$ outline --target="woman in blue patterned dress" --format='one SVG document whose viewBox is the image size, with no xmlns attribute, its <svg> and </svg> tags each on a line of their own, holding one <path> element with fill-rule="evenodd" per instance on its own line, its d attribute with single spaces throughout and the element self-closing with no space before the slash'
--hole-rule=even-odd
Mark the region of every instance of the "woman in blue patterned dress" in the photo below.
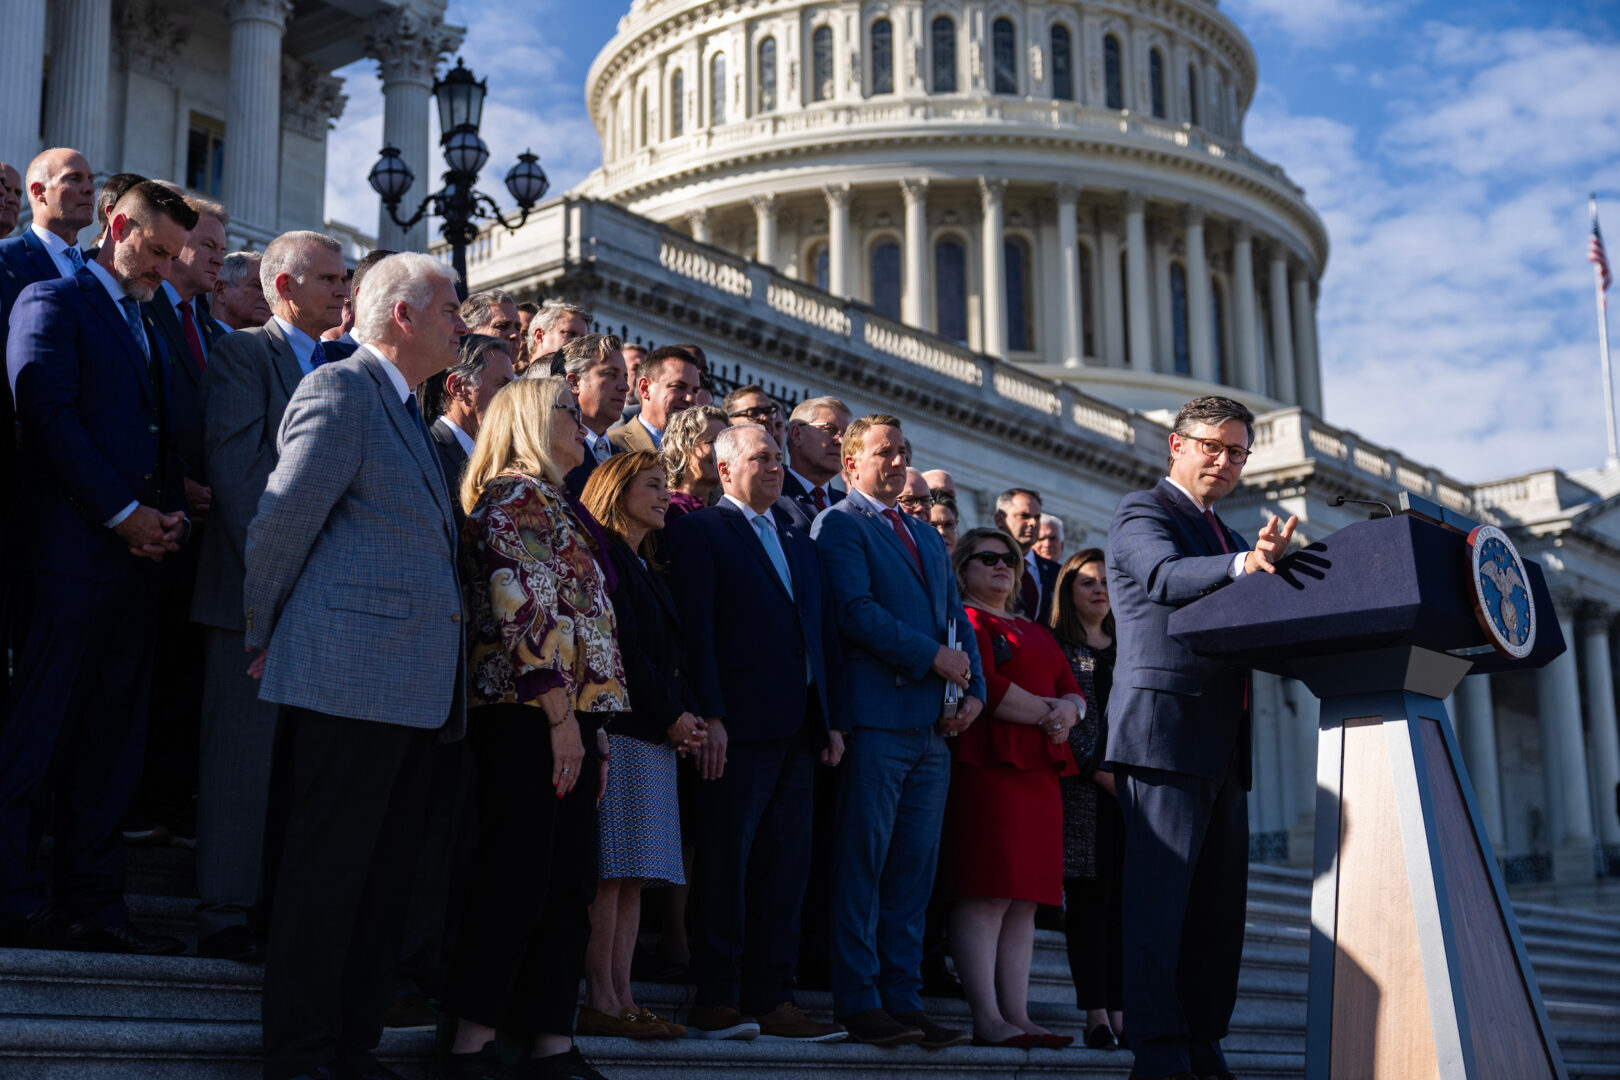
<svg viewBox="0 0 1620 1080">
<path fill-rule="evenodd" d="M 608 553 L 617 583 L 612 594 L 620 649 L 624 659 L 631 708 L 608 721 L 613 769 L 600 806 L 600 866 L 597 893 L 591 909 L 592 933 L 586 956 L 586 997 L 578 1022 L 581 1033 L 636 1038 L 672 1038 L 685 1034 L 683 1028 L 636 1004 L 631 993 L 630 972 L 639 927 L 642 887 L 684 884 L 676 777 L 676 757 L 704 743 L 703 721 L 687 710 L 688 697 L 679 668 L 681 631 L 673 602 L 656 559 L 656 535 L 663 527 L 669 500 L 665 471 L 656 454 L 644 451 L 613 456 L 594 471 L 583 492 L 583 502 L 609 538 Z"/>
</svg>

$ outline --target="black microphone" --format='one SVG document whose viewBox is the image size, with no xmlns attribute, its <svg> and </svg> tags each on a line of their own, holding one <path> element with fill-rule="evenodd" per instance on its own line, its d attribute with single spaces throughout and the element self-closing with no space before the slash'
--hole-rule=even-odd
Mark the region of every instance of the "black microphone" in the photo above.
<svg viewBox="0 0 1620 1080">
<path fill-rule="evenodd" d="M 1336 507 L 1348 504 L 1362 505 L 1377 508 L 1383 511 L 1382 515 L 1375 513 L 1371 515 L 1372 520 L 1381 517 L 1393 517 L 1393 511 L 1389 505 L 1381 501 L 1376 500 L 1354 499 L 1341 495 L 1328 505 Z"/>
</svg>

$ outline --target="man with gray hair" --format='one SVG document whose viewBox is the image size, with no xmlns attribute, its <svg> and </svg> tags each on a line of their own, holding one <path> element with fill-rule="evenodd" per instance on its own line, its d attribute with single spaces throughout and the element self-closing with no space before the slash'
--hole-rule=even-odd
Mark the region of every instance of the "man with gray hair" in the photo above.
<svg viewBox="0 0 1620 1080">
<path fill-rule="evenodd" d="M 1062 519 L 1052 514 L 1041 513 L 1038 536 L 1033 549 L 1039 557 L 1061 565 L 1065 546 L 1064 528 Z"/>
<path fill-rule="evenodd" d="M 507 343 L 507 353 L 515 359 L 521 345 L 521 321 L 515 299 L 507 293 L 497 288 L 472 294 L 463 302 L 460 314 L 469 329 L 469 333 L 497 338 Z"/>
<path fill-rule="evenodd" d="M 566 474 L 565 487 L 578 499 L 592 472 L 618 450 L 606 435 L 622 414 L 629 394 L 629 380 L 622 342 L 616 336 L 590 334 L 569 342 L 561 351 L 562 373 L 579 406 L 585 439 L 585 453 L 581 464 Z"/>
<path fill-rule="evenodd" d="M 356 300 L 355 335 L 362 345 L 349 359 L 319 368 L 298 384 L 277 436 L 279 456 L 248 531 L 243 595 L 247 642 L 263 700 L 282 705 L 286 815 L 266 956 L 262 1016 L 265 1075 L 273 1080 L 304 1076 L 398 1078 L 374 1058 L 432 788 L 434 747 L 460 738 L 465 728 L 465 636 L 452 501 L 411 389 L 454 363 L 464 333 L 454 271 L 432 255 L 402 252 L 372 268 Z"/>
<path fill-rule="evenodd" d="M 262 324 L 224 336 L 215 346 L 202 379 L 203 455 L 211 497 L 210 524 L 202 539 L 191 619 L 205 627 L 203 708 L 201 723 L 197 859 L 199 955 L 242 960 L 263 959 L 262 945 L 248 926 L 248 914 L 259 898 L 270 785 L 270 767 L 279 710 L 275 704 L 259 700 L 257 684 L 245 674 L 242 597 L 247 529 L 278 459 L 277 434 L 290 398 L 302 379 L 326 358 L 318 335 L 339 320 L 345 295 L 343 249 L 337 240 L 315 232 L 295 231 L 276 237 L 267 247 L 260 265 L 260 296 L 275 298 L 273 314 Z"/>
<path fill-rule="evenodd" d="M 531 361 L 561 349 L 567 342 L 591 333 L 591 314 L 582 306 L 557 298 L 544 301 L 530 324 L 529 337 L 530 344 L 529 357 Z"/>
<path fill-rule="evenodd" d="M 237 251 L 226 255 L 215 281 L 210 304 L 210 312 L 215 322 L 225 333 L 264 325 L 271 318 L 271 309 L 260 280 L 261 253 L 252 251 Z"/>
</svg>

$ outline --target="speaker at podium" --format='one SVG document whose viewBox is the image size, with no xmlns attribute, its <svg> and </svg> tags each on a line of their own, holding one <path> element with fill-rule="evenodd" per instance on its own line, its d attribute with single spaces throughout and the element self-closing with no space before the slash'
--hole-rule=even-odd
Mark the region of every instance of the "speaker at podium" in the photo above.
<svg viewBox="0 0 1620 1080">
<path fill-rule="evenodd" d="M 1306 1068 L 1308 1080 L 1527 1080 L 1567 1076 L 1443 700 L 1468 676 L 1545 666 L 1566 648 L 1540 566 L 1519 556 L 1507 535 L 1405 492 L 1398 513 L 1349 526 L 1280 560 L 1276 574 L 1252 574 L 1174 613 L 1170 634 L 1200 655 L 1299 680 L 1321 699 Z"/>
</svg>

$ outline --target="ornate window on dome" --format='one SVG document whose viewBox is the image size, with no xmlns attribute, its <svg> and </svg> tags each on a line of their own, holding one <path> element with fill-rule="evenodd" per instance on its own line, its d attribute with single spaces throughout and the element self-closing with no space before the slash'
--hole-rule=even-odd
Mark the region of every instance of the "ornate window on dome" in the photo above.
<svg viewBox="0 0 1620 1080">
<path fill-rule="evenodd" d="M 1118 37 L 1112 34 L 1107 34 L 1103 41 L 1104 71 L 1106 92 L 1105 103 L 1107 108 L 1121 110 L 1125 108 L 1121 47 Z"/>
<path fill-rule="evenodd" d="M 766 37 L 758 44 L 758 112 L 773 112 L 777 105 L 777 83 L 776 44 L 774 37 Z"/>
<path fill-rule="evenodd" d="M 1166 116 L 1163 54 L 1156 48 L 1149 52 L 1149 65 L 1151 96 L 1151 109 L 1153 117 L 1162 119 Z"/>
<path fill-rule="evenodd" d="M 954 236 L 948 236 L 936 242 L 934 254 L 934 274 L 936 295 L 937 331 L 939 336 L 961 345 L 967 344 L 967 251 L 962 239 Z"/>
<path fill-rule="evenodd" d="M 878 241 L 871 249 L 870 264 L 872 306 L 876 312 L 886 318 L 897 321 L 901 318 L 902 273 L 901 268 L 901 251 L 899 243 L 890 237 Z"/>
<path fill-rule="evenodd" d="M 1213 344 L 1215 363 L 1215 377 L 1217 382 L 1227 386 L 1231 384 L 1225 329 L 1226 324 L 1224 291 L 1219 282 L 1211 282 L 1211 309 Z"/>
<path fill-rule="evenodd" d="M 1189 64 L 1187 75 L 1188 85 L 1189 122 L 1195 126 L 1200 125 L 1199 80 L 1196 68 Z"/>
<path fill-rule="evenodd" d="M 710 111 L 709 122 L 710 126 L 718 126 L 726 123 L 726 100 L 727 96 L 726 61 L 724 53 L 716 53 L 711 58 L 709 67 L 710 81 Z"/>
<path fill-rule="evenodd" d="M 953 20 L 946 16 L 937 16 L 931 24 L 932 70 L 932 92 L 937 94 L 957 92 L 956 31 Z"/>
<path fill-rule="evenodd" d="M 1170 283 L 1174 372 L 1179 375 L 1190 375 L 1190 345 L 1186 270 L 1180 262 L 1172 262 L 1170 269 Z"/>
<path fill-rule="evenodd" d="M 1012 236 L 1005 239 L 1004 244 L 1007 332 L 1007 343 L 1009 352 L 1028 352 L 1035 348 L 1033 309 L 1033 283 L 1031 279 L 1030 248 L 1023 238 Z"/>
<path fill-rule="evenodd" d="M 1081 317 L 1081 346 L 1083 357 L 1094 357 L 1098 355 L 1096 345 L 1094 277 L 1091 248 L 1084 244 L 1078 246 L 1079 272 L 1079 295 L 1078 300 Z"/>
<path fill-rule="evenodd" d="M 1016 33 L 1012 20 L 1006 17 L 996 18 L 992 26 L 992 44 L 993 92 L 997 94 L 1016 94 L 1018 90 L 1017 48 Z"/>
<path fill-rule="evenodd" d="M 676 70 L 672 76 L 670 82 L 670 137 L 680 137 L 684 131 L 684 77 L 682 71 Z"/>
<path fill-rule="evenodd" d="M 870 30 L 871 82 L 871 93 L 875 95 L 894 93 L 893 32 L 891 21 L 885 17 L 872 22 Z"/>
<path fill-rule="evenodd" d="M 1127 253 L 1122 247 L 1119 258 L 1120 304 L 1118 326 L 1122 329 L 1124 366 L 1128 367 L 1132 366 L 1131 336 L 1129 332 L 1131 304 Z"/>
<path fill-rule="evenodd" d="M 811 247 L 807 261 L 811 269 L 811 279 L 815 287 L 823 291 L 827 291 L 829 282 L 829 249 L 827 244 L 819 242 Z"/>
<path fill-rule="evenodd" d="M 1054 99 L 1071 101 L 1075 99 L 1073 70 L 1073 55 L 1071 34 L 1067 26 L 1060 24 L 1053 24 L 1050 44 L 1053 93 Z"/>
<path fill-rule="evenodd" d="M 823 25 L 814 31 L 812 37 L 812 100 L 819 101 L 831 99 L 834 93 L 834 61 L 832 28 Z"/>
</svg>

